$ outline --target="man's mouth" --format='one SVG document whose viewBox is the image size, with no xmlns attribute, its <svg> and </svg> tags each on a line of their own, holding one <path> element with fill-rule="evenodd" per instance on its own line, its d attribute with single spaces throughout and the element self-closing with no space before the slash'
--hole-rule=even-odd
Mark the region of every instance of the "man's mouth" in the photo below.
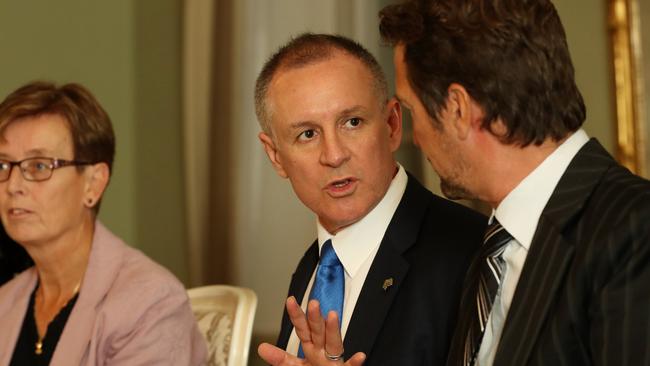
<svg viewBox="0 0 650 366">
<path fill-rule="evenodd" d="M 345 179 L 332 182 L 331 185 L 336 188 L 342 188 L 348 185 L 352 182 L 352 179 L 348 179 Z"/>
<path fill-rule="evenodd" d="M 356 183 L 358 180 L 352 177 L 347 178 L 339 179 L 330 182 L 325 188 L 329 195 L 333 197 L 343 197 L 348 195 L 354 192 L 356 188 Z"/>
</svg>

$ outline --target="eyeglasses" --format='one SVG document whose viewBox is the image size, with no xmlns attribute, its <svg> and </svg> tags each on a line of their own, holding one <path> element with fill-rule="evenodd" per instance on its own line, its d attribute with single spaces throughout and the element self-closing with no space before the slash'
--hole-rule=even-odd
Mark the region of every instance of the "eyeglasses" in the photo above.
<svg viewBox="0 0 650 366">
<path fill-rule="evenodd" d="M 14 166 L 18 166 L 24 179 L 28 181 L 44 181 L 50 179 L 54 170 L 62 167 L 71 166 L 89 165 L 93 163 L 79 161 L 40 157 L 34 157 L 21 160 L 22 161 L 12 161 L 0 160 L 0 182 L 5 182 L 9 179 Z"/>
</svg>

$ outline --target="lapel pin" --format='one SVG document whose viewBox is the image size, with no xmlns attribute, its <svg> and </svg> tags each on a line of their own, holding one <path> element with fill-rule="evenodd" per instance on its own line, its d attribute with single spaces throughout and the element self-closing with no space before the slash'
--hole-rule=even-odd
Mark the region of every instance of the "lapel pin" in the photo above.
<svg viewBox="0 0 650 366">
<path fill-rule="evenodd" d="M 389 287 L 391 287 L 393 284 L 393 278 L 389 278 L 385 280 L 382 287 L 385 292 Z"/>
</svg>

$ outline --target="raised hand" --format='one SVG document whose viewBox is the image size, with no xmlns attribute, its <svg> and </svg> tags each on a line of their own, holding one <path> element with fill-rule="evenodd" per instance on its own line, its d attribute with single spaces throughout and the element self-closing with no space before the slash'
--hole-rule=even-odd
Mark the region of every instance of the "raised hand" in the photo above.
<svg viewBox="0 0 650 366">
<path fill-rule="evenodd" d="M 267 362 L 273 366 L 332 366 L 336 365 L 351 366 L 362 366 L 366 355 L 360 352 L 353 355 L 347 362 L 343 363 L 343 344 L 339 328 L 338 316 L 335 311 L 330 311 L 325 321 L 321 315 L 318 301 L 312 299 L 308 304 L 306 316 L 293 296 L 289 297 L 286 303 L 287 312 L 301 342 L 305 359 L 300 359 L 271 344 L 263 343 L 258 348 L 258 354 Z"/>
</svg>

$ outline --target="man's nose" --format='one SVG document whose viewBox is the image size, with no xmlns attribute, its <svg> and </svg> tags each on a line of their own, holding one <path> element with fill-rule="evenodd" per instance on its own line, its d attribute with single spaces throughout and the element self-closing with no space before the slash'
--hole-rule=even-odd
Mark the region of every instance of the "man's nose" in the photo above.
<svg viewBox="0 0 650 366">
<path fill-rule="evenodd" d="M 321 154 L 320 160 L 322 164 L 334 167 L 339 167 L 348 160 L 349 160 L 350 154 L 349 150 L 343 141 L 335 134 L 323 138 Z"/>
</svg>

